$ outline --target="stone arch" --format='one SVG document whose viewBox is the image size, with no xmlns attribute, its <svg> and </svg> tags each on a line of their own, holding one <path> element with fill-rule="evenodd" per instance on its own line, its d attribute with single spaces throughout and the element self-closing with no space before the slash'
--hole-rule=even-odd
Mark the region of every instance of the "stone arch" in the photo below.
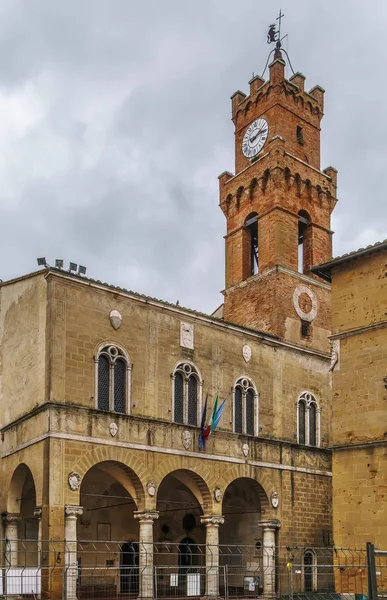
<svg viewBox="0 0 387 600">
<path fill-rule="evenodd" d="M 15 469 L 12 474 L 9 483 L 8 488 L 7 501 L 6 499 L 7 512 L 12 513 L 19 513 L 21 504 L 22 494 L 24 485 L 30 476 L 34 485 L 35 499 L 37 495 L 36 480 L 29 466 L 25 463 L 20 463 Z"/>
<path fill-rule="evenodd" d="M 225 494 L 230 484 L 239 479 L 249 479 L 255 482 L 257 485 L 256 489 L 260 500 L 262 513 L 262 519 L 267 519 L 274 518 L 274 512 L 269 499 L 269 495 L 275 490 L 272 479 L 266 472 L 251 465 L 245 464 L 240 464 L 238 465 L 233 465 L 225 471 L 222 481 L 223 494 Z"/>
<path fill-rule="evenodd" d="M 84 477 L 91 468 L 98 465 L 103 471 L 108 472 L 124 486 L 131 495 L 135 493 L 137 509 L 142 510 L 148 505 L 149 501 L 145 493 L 145 483 L 150 480 L 149 472 L 141 459 L 132 452 L 122 448 L 103 446 L 84 454 L 80 460 L 75 464 L 73 470 L 79 474 L 82 482 Z M 80 498 L 80 489 L 73 491 L 69 491 L 69 503 L 74 504 L 79 504 Z M 121 481 L 115 477 L 120 476 Z"/>
<path fill-rule="evenodd" d="M 210 470 L 202 464 L 198 467 L 186 464 L 182 457 L 173 457 L 160 464 L 157 468 L 157 472 L 158 488 L 162 482 L 168 475 L 172 475 L 184 483 L 193 494 L 203 508 L 203 512 L 211 513 L 213 509 L 213 497 L 210 490 L 215 489 L 216 483 L 211 476 Z M 200 475 L 195 471 L 200 470 Z"/>
</svg>

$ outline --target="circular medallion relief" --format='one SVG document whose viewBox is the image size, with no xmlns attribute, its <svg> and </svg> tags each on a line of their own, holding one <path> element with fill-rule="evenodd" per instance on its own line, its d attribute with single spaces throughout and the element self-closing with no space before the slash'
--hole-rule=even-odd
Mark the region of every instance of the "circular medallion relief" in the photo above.
<svg viewBox="0 0 387 600">
<path fill-rule="evenodd" d="M 318 306 L 317 297 L 315 293 L 305 285 L 300 285 L 295 288 L 293 296 L 293 303 L 295 310 L 297 314 L 302 320 L 310 322 L 314 320 L 317 314 L 318 310 Z"/>
</svg>

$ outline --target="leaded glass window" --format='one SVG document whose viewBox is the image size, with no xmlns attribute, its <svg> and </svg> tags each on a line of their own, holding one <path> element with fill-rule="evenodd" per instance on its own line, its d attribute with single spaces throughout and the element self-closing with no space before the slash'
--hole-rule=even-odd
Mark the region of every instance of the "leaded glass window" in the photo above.
<svg viewBox="0 0 387 600">
<path fill-rule="evenodd" d="M 254 395 L 253 391 L 249 388 L 246 395 L 246 433 L 249 435 L 254 435 Z"/>
<path fill-rule="evenodd" d="M 194 426 L 198 426 L 198 421 L 199 405 L 201 389 L 201 380 L 197 370 L 191 363 L 182 363 L 177 366 L 173 375 L 173 401 L 174 405 L 173 412 L 173 417 L 175 422 Z"/>
<path fill-rule="evenodd" d="M 238 385 L 235 390 L 235 407 L 234 411 L 235 413 L 235 424 L 234 428 L 236 433 L 242 433 L 243 431 L 242 405 L 242 390 Z"/>
<path fill-rule="evenodd" d="M 125 413 L 126 387 L 126 364 L 122 359 L 118 359 L 115 363 L 114 368 L 114 412 Z"/>
<path fill-rule="evenodd" d="M 304 401 L 300 400 L 298 407 L 298 426 L 299 430 L 298 435 L 298 440 L 300 444 L 305 444 L 306 441 L 305 436 L 305 418 L 306 416 L 305 405 Z"/>
<path fill-rule="evenodd" d="M 105 355 L 101 355 L 99 359 L 98 370 L 98 407 L 100 410 L 109 411 L 109 369 L 110 371 L 109 359 Z"/>
<path fill-rule="evenodd" d="M 313 403 L 311 403 L 309 409 L 309 443 L 312 447 L 317 445 L 316 416 L 316 405 Z"/>
<path fill-rule="evenodd" d="M 174 421 L 178 423 L 184 423 L 184 382 L 183 377 L 181 373 L 177 372 L 175 376 L 174 413 Z"/>
<path fill-rule="evenodd" d="M 197 380 L 195 376 L 191 375 L 188 380 L 188 424 L 196 426 L 197 424 Z"/>
<path fill-rule="evenodd" d="M 234 430 L 236 433 L 240 433 L 248 435 L 257 435 L 258 398 L 258 395 L 252 382 L 246 378 L 242 378 L 237 381 L 234 390 Z"/>
<path fill-rule="evenodd" d="M 95 360 L 96 368 L 96 386 L 97 406 L 100 410 L 126 413 L 128 402 L 130 376 L 129 378 L 130 366 L 128 358 L 121 349 L 112 345 L 102 347 Z"/>
</svg>

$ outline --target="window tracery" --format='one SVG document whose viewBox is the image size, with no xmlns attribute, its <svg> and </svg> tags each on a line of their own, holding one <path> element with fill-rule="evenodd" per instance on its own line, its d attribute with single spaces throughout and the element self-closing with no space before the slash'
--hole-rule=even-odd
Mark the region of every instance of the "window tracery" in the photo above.
<svg viewBox="0 0 387 600">
<path fill-rule="evenodd" d="M 233 414 L 234 432 L 248 435 L 257 436 L 258 434 L 258 393 L 253 383 L 247 377 L 240 377 L 235 384 L 233 392 Z"/>
<path fill-rule="evenodd" d="M 130 402 L 131 365 L 127 355 L 120 347 L 109 344 L 101 346 L 95 357 L 95 402 L 96 406 L 99 410 L 115 412 L 125 414 L 129 414 Z"/>
<path fill-rule="evenodd" d="M 297 440 L 299 444 L 314 446 L 320 446 L 320 415 L 321 411 L 315 398 L 310 392 L 303 392 L 300 396 L 297 402 Z"/>
<path fill-rule="evenodd" d="M 201 399 L 202 391 L 202 381 L 199 373 L 197 369 L 193 364 L 186 362 L 182 362 L 177 365 L 172 376 L 173 384 L 173 418 L 174 422 L 188 425 L 197 426 L 200 418 Z"/>
</svg>

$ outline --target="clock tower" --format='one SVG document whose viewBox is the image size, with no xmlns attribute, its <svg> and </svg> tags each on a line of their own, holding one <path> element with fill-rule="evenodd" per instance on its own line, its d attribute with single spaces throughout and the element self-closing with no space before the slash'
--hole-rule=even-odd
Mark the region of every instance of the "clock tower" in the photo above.
<svg viewBox="0 0 387 600">
<path fill-rule="evenodd" d="M 270 75 L 268 81 L 256 75 L 250 82 L 249 96 L 238 90 L 232 97 L 232 118 L 235 128 L 235 174 L 226 172 L 219 176 L 220 192 L 220 206 L 227 220 L 226 247 L 226 283 L 224 293 L 224 319 L 239 325 L 273 334 L 289 342 L 328 352 L 330 327 L 330 285 L 312 274 L 311 267 L 327 261 L 332 256 L 330 217 L 336 202 L 337 171 L 331 167 L 320 170 L 320 124 L 323 114 L 324 90 L 317 85 L 308 92 L 304 89 L 305 77 L 299 72 L 285 79 L 285 62 L 278 42 L 273 61 L 269 66 Z"/>
</svg>

